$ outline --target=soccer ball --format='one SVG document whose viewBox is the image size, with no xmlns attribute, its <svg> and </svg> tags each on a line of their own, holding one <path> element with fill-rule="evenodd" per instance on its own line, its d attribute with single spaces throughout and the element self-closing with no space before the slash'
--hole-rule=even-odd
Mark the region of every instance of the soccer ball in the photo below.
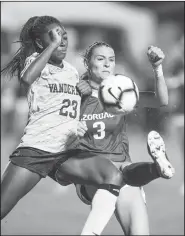
<svg viewBox="0 0 185 236">
<path fill-rule="evenodd" d="M 114 114 L 123 114 L 125 115 L 130 113 L 134 110 L 138 103 L 139 99 L 139 91 L 137 86 L 135 82 L 128 77 L 127 77 L 123 75 L 112 75 L 103 80 L 103 81 L 100 86 L 98 93 L 98 97 L 101 104 L 106 112 Z"/>
</svg>

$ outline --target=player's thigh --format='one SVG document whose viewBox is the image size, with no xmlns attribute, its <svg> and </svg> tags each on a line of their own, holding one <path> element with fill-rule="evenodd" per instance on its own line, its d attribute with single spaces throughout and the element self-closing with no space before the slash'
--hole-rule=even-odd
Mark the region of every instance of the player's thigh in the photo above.
<svg viewBox="0 0 185 236">
<path fill-rule="evenodd" d="M 1 179 L 1 208 L 2 212 L 4 212 L 8 211 L 25 195 L 40 181 L 41 177 L 37 174 L 30 171 L 24 168 L 15 165 L 10 162 L 5 170 Z"/>
<path fill-rule="evenodd" d="M 130 161 L 125 161 L 123 162 L 113 162 L 114 165 L 122 172 L 125 167 L 133 163 Z"/>
<path fill-rule="evenodd" d="M 122 228 L 126 235 L 149 235 L 149 228 L 147 211 L 144 197 L 141 189 L 137 187 L 128 186 L 124 186 L 120 191 L 116 206 L 116 216 L 122 227 Z"/>
<path fill-rule="evenodd" d="M 72 157 L 60 165 L 59 165 L 57 173 L 57 178 L 60 179 L 60 174 L 64 179 L 64 176 L 67 180 L 77 184 L 91 184 L 96 186 L 107 183 L 110 184 L 117 184 L 121 185 L 122 177 L 121 173 L 113 164 L 110 160 L 97 156 L 92 155 L 89 153 L 90 154 L 86 154 L 75 157 Z"/>
<path fill-rule="evenodd" d="M 62 172 L 57 170 L 57 168 L 55 168 L 48 174 L 48 178 L 49 177 L 53 180 L 59 184 L 63 186 L 67 186 L 71 184 L 73 183 L 69 181 L 68 180 L 65 174 L 62 174 Z"/>
</svg>

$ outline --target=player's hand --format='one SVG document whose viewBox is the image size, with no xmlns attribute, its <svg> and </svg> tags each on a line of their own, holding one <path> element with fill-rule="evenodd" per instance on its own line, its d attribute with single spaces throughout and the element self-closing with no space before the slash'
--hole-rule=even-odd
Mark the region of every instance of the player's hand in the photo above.
<svg viewBox="0 0 185 236">
<path fill-rule="evenodd" d="M 77 88 L 80 93 L 82 96 L 85 95 L 89 95 L 93 92 L 92 91 L 91 87 L 88 82 L 84 80 L 80 80 L 78 84 L 77 83 Z"/>
<path fill-rule="evenodd" d="M 58 31 L 58 29 L 53 29 L 48 32 L 51 42 L 51 43 L 56 49 L 59 45 L 60 46 L 62 39 L 61 33 L 62 32 Z"/>
<path fill-rule="evenodd" d="M 77 134 L 79 137 L 83 137 L 88 129 L 85 121 L 79 121 L 78 124 L 77 130 Z"/>
<path fill-rule="evenodd" d="M 155 68 L 159 66 L 161 63 L 162 65 L 163 59 L 164 61 L 165 56 L 163 52 L 160 48 L 153 46 L 149 46 L 151 47 L 148 47 L 147 55 L 150 62 L 153 68 Z"/>
</svg>

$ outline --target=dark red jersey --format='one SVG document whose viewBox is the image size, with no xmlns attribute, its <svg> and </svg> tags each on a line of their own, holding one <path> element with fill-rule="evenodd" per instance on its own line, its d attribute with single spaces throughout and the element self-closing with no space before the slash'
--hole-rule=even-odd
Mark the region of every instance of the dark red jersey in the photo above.
<svg viewBox="0 0 185 236">
<path fill-rule="evenodd" d="M 126 121 L 125 123 L 126 117 L 123 115 L 113 115 L 105 112 L 103 108 L 96 97 L 90 96 L 82 102 L 81 109 L 81 121 L 85 121 L 87 125 L 88 130 L 84 137 L 80 139 L 80 144 L 79 148 L 83 150 L 103 153 L 108 154 L 115 154 L 113 159 L 118 161 L 122 161 L 126 159 L 130 159 L 128 152 L 129 148 L 128 139 L 126 133 Z"/>
</svg>

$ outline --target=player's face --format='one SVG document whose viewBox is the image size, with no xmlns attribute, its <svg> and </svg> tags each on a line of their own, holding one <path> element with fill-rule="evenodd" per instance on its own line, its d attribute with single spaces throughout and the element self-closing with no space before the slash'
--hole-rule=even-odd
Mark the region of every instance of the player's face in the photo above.
<svg viewBox="0 0 185 236">
<path fill-rule="evenodd" d="M 52 54 L 50 60 L 56 63 L 61 63 L 62 61 L 65 57 L 67 52 L 68 42 L 67 33 L 64 28 L 55 23 L 54 23 L 47 26 L 46 27 L 45 32 L 42 34 L 41 39 L 42 45 L 44 48 L 44 49 L 50 45 L 51 41 L 50 37 L 48 33 L 51 30 L 55 29 L 61 36 L 61 43 L 59 47 L 54 50 Z"/>
<path fill-rule="evenodd" d="M 115 66 L 115 54 L 113 49 L 109 47 L 105 46 L 99 46 L 94 49 L 88 65 L 92 78 L 93 81 L 94 79 L 97 83 L 101 83 L 101 81 L 105 79 L 110 75 L 114 74 Z"/>
</svg>

